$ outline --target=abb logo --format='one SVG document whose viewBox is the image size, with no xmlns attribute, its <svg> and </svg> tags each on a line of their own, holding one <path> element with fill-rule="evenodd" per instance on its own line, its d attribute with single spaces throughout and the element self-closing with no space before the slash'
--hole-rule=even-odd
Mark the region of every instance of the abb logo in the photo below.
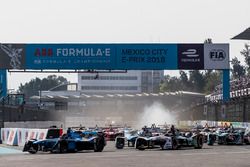
<svg viewBox="0 0 250 167">
<path fill-rule="evenodd" d="M 35 52 L 34 55 L 37 56 L 53 56 L 53 49 L 51 48 L 37 48 L 36 50 L 35 48 Z"/>
</svg>

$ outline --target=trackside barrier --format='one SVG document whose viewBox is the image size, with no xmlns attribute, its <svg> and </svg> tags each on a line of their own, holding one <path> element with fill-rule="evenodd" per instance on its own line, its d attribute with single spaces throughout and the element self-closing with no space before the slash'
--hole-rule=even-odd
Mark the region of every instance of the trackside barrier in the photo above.
<svg viewBox="0 0 250 167">
<path fill-rule="evenodd" d="M 42 140 L 46 139 L 48 131 L 48 129 L 39 129 L 38 131 L 37 140 Z"/>
<path fill-rule="evenodd" d="M 9 132 L 7 143 L 7 145 L 13 145 L 17 146 L 18 144 L 17 137 L 17 135 L 16 131 L 17 133 L 17 128 L 11 128 Z"/>
<path fill-rule="evenodd" d="M 1 139 L 3 144 L 7 144 L 9 134 L 9 130 L 11 129 L 8 128 L 2 128 L 1 131 Z"/>
<path fill-rule="evenodd" d="M 28 140 L 35 139 L 37 139 L 38 133 L 39 130 L 37 129 L 30 129 L 29 132 L 28 136 Z"/>
<path fill-rule="evenodd" d="M 206 124 L 211 127 L 225 127 L 223 126 L 227 125 L 229 126 L 232 122 L 232 125 L 236 128 L 245 128 L 250 127 L 250 123 L 248 122 L 236 122 L 220 121 L 210 121 L 202 120 L 192 121 L 188 120 L 190 121 L 179 121 L 179 124 L 177 124 L 181 127 L 185 127 L 189 126 L 190 127 L 194 127 L 196 125 L 200 125 L 205 126 Z"/>
<path fill-rule="evenodd" d="M 61 136 L 64 130 L 55 128 L 49 129 L 35 129 L 17 128 L 2 128 L 1 131 L 1 139 L 3 144 L 19 146 L 24 146 L 25 142 L 32 139 L 43 140 L 47 138 L 57 138 Z"/>
<path fill-rule="evenodd" d="M 17 129 L 17 136 L 18 142 L 18 146 L 24 146 L 25 143 L 28 139 L 29 133 L 29 129 L 28 129 L 21 128 Z"/>
</svg>

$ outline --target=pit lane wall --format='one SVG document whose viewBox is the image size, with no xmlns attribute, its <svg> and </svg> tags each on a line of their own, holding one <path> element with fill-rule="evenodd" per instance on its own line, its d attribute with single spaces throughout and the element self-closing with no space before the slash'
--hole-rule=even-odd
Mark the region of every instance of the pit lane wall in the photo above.
<svg viewBox="0 0 250 167">
<path fill-rule="evenodd" d="M 219 121 L 214 121 L 200 120 L 192 121 L 189 120 L 185 121 L 179 121 L 178 124 L 179 127 L 193 127 L 199 125 L 205 126 L 207 123 L 209 127 L 222 127 L 226 125 L 230 125 L 231 122 L 232 124 L 235 128 L 246 128 L 250 127 L 250 123 L 248 122 L 235 122 Z"/>
<path fill-rule="evenodd" d="M 1 139 L 3 144 L 5 144 L 15 146 L 24 146 L 25 142 L 32 139 L 42 140 L 46 139 L 48 131 L 48 129 L 35 129 L 17 128 L 1 128 Z"/>
</svg>

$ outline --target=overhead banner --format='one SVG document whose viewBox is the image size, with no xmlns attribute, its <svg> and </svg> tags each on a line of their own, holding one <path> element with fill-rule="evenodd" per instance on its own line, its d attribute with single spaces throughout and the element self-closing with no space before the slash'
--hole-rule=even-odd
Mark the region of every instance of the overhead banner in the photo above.
<svg viewBox="0 0 250 167">
<path fill-rule="evenodd" d="M 143 70 L 192 69 L 196 70 L 203 69 L 229 69 L 229 44 L 0 44 L 0 69 L 75 69 L 89 69 L 112 70 Z"/>
<path fill-rule="evenodd" d="M 25 63 L 25 58 L 28 57 L 25 52 L 25 47 L 26 49 L 27 44 L 0 44 L 0 65 L 1 69 L 24 69 L 26 68 Z"/>
<path fill-rule="evenodd" d="M 204 44 L 204 69 L 229 69 L 229 45 L 221 44 Z"/>
<path fill-rule="evenodd" d="M 204 69 L 204 45 L 202 44 L 179 44 L 178 47 L 178 69 Z"/>
</svg>

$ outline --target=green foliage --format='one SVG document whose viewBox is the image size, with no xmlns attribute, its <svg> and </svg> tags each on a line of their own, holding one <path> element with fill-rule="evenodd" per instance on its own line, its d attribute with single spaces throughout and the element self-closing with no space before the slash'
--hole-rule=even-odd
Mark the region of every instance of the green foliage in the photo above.
<svg viewBox="0 0 250 167">
<path fill-rule="evenodd" d="M 208 70 L 205 74 L 205 80 L 204 93 L 209 94 L 214 90 L 217 85 L 221 84 L 222 76 L 222 71 L 216 71 Z"/>
<path fill-rule="evenodd" d="M 178 78 L 176 77 L 171 77 L 168 75 L 163 77 L 165 78 L 164 79 L 161 85 L 160 86 L 160 90 L 161 92 L 168 91 L 178 91 L 180 89 L 181 85 L 181 84 Z"/>
<path fill-rule="evenodd" d="M 249 75 L 250 73 L 250 45 L 246 44 L 245 43 L 244 48 L 240 53 L 242 53 L 240 54 L 244 56 L 246 65 L 246 68 L 248 72 Z"/>
<path fill-rule="evenodd" d="M 240 64 L 240 62 L 236 57 L 234 58 L 233 58 L 231 62 L 232 66 L 232 70 L 231 68 L 232 73 L 232 77 L 235 79 L 236 79 L 245 75 L 246 73 L 244 66 Z"/>
<path fill-rule="evenodd" d="M 191 91 L 198 92 L 203 92 L 204 87 L 205 85 L 205 81 L 202 73 L 198 70 L 191 70 L 193 71 L 189 71 L 189 82 L 191 83 L 192 87 Z"/>
<path fill-rule="evenodd" d="M 160 90 L 161 92 L 170 91 L 182 91 L 180 90 L 186 91 L 190 91 L 204 93 L 211 93 L 217 85 L 221 84 L 222 75 L 222 71 L 214 71 L 210 70 L 204 71 L 194 70 L 188 71 L 188 75 L 185 71 L 180 71 L 180 77 L 170 77 L 169 75 L 165 76 L 165 77 L 160 86 Z"/>
<path fill-rule="evenodd" d="M 30 82 L 26 83 L 23 86 L 22 83 L 19 87 L 19 88 L 18 92 L 26 94 L 24 95 L 29 98 L 30 97 L 36 95 L 38 96 L 39 95 L 39 91 L 50 90 L 50 89 L 58 86 L 62 84 L 67 82 L 67 79 L 61 76 L 51 75 L 50 74 L 47 78 L 43 78 L 42 80 L 39 78 L 32 79 Z M 66 86 L 62 86 L 57 88 L 55 89 L 57 90 L 66 90 Z"/>
</svg>

